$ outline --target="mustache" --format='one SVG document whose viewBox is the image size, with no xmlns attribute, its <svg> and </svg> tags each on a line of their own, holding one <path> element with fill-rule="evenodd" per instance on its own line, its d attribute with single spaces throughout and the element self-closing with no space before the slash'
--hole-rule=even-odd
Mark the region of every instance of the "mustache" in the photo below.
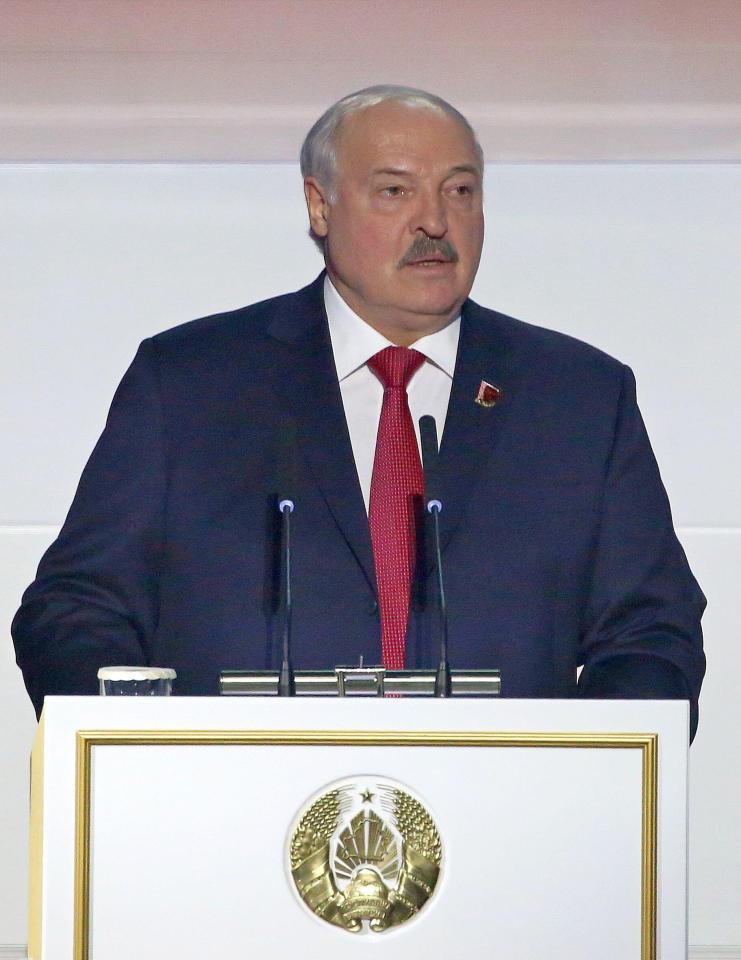
<svg viewBox="0 0 741 960">
<path fill-rule="evenodd" d="M 459 259 L 457 251 L 453 244 L 446 238 L 437 239 L 422 235 L 415 238 L 411 246 L 398 263 L 399 269 L 415 261 L 432 258 L 438 256 L 455 263 Z"/>
</svg>

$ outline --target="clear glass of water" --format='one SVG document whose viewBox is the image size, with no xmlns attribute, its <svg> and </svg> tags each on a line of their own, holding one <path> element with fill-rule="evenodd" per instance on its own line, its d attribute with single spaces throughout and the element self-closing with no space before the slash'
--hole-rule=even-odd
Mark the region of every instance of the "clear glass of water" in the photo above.
<svg viewBox="0 0 741 960">
<path fill-rule="evenodd" d="M 98 675 L 100 696 L 170 696 L 172 688 L 172 683 L 176 676 L 175 670 L 171 668 L 131 666 L 111 666 L 98 669 Z"/>
</svg>

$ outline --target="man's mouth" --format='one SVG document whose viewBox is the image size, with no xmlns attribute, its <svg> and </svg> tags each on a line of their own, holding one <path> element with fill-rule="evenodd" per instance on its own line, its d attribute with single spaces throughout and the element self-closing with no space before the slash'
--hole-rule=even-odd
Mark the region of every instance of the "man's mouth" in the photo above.
<svg viewBox="0 0 741 960">
<path fill-rule="evenodd" d="M 410 266 L 425 269 L 433 269 L 456 263 L 458 259 L 457 252 L 448 239 L 434 240 L 427 238 L 415 242 L 399 263 L 400 268 Z"/>
<path fill-rule="evenodd" d="M 406 262 L 403 266 L 407 266 L 419 269 L 439 269 L 453 264 L 455 260 L 451 258 L 440 255 L 434 255 L 415 258 Z"/>
</svg>

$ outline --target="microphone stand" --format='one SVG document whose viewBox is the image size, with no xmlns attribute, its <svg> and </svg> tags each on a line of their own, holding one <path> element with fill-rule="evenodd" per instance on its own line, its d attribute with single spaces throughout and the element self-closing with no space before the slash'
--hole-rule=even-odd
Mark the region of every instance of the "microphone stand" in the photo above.
<svg viewBox="0 0 741 960">
<path fill-rule="evenodd" d="M 283 620 L 282 659 L 277 691 L 279 696 L 295 696 L 295 680 L 290 655 L 291 621 L 292 613 L 291 568 L 290 518 L 295 506 L 293 501 L 289 499 L 282 499 L 277 506 L 282 518 L 282 598 Z"/>
<path fill-rule="evenodd" d="M 451 696 L 450 687 L 450 668 L 447 655 L 448 649 L 448 632 L 447 613 L 440 546 L 439 515 L 443 507 L 439 500 L 430 500 L 427 504 L 427 510 L 433 519 L 433 528 L 435 551 L 435 560 L 437 567 L 438 602 L 440 621 L 440 661 L 437 668 L 435 683 L 435 697 L 447 697 Z"/>
<path fill-rule="evenodd" d="M 439 518 L 443 503 L 437 495 L 437 464 L 438 454 L 437 433 L 434 417 L 423 417 L 420 421 L 420 433 L 425 474 L 426 510 L 431 519 L 437 568 L 437 591 L 440 637 L 440 659 L 437 670 L 391 670 L 378 666 L 365 667 L 362 662 L 356 667 L 338 666 L 331 670 L 305 670 L 294 672 L 290 657 L 292 605 L 291 578 L 291 515 L 295 509 L 294 501 L 286 497 L 278 502 L 282 531 L 280 608 L 283 612 L 282 657 L 280 671 L 262 670 L 222 670 L 220 676 L 220 692 L 227 696 L 383 696 L 387 694 L 410 697 L 489 697 L 499 695 L 501 687 L 499 670 L 464 669 L 451 671 L 448 661 L 448 625 L 440 543 Z M 282 473 L 288 475 L 288 440 L 280 448 Z M 278 485 L 284 492 L 292 487 L 292 475 L 280 477 Z"/>
<path fill-rule="evenodd" d="M 434 697 L 445 698 L 451 696 L 451 681 L 448 657 L 448 624 L 440 541 L 439 518 L 442 508 L 442 502 L 436 495 L 438 488 L 438 460 L 439 452 L 436 422 L 432 416 L 427 415 L 420 418 L 419 422 L 422 457 L 424 466 L 426 511 L 432 520 L 433 539 L 435 554 L 440 640 L 440 658 L 435 677 Z"/>
</svg>

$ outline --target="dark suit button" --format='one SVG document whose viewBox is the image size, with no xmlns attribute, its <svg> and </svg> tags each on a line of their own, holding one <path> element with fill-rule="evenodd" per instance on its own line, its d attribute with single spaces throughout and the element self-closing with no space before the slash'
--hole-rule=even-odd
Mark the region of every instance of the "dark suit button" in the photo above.
<svg viewBox="0 0 741 960">
<path fill-rule="evenodd" d="M 368 611 L 369 615 L 373 616 L 377 615 L 378 611 L 378 602 L 375 598 L 369 603 Z"/>
</svg>

